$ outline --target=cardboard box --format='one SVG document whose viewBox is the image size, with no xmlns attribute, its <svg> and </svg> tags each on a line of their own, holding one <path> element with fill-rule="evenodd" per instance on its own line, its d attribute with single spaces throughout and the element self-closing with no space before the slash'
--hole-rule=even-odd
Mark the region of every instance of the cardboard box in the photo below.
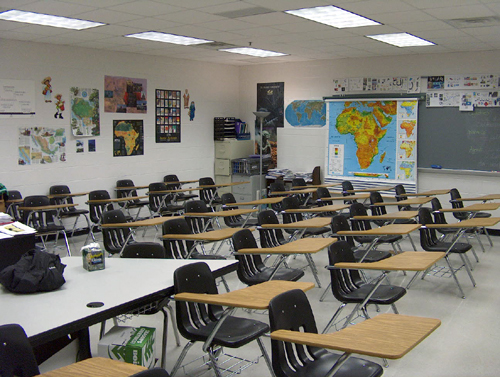
<svg viewBox="0 0 500 377">
<path fill-rule="evenodd" d="M 102 337 L 98 344 L 98 356 L 104 357 L 150 368 L 154 367 L 155 361 L 155 339 L 156 329 L 148 327 L 129 327 L 115 326 Z"/>
</svg>

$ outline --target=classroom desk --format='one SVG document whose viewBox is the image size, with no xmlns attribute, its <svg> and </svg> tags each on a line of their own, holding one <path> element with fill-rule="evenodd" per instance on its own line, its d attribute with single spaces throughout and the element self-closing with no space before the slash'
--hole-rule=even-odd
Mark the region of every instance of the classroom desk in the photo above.
<svg viewBox="0 0 500 377">
<path fill-rule="evenodd" d="M 184 213 L 184 217 L 204 217 L 208 218 L 212 220 L 221 217 L 228 217 L 235 216 L 248 215 L 247 216 L 242 226 L 244 227 L 247 221 L 251 214 L 257 212 L 257 209 L 239 209 L 229 210 L 231 211 L 200 212 Z M 205 231 L 209 224 L 209 222 L 206 223 L 204 231 Z"/>
<path fill-rule="evenodd" d="M 311 194 L 316 192 L 316 189 L 314 188 L 304 188 L 300 189 L 283 191 L 278 191 L 270 192 L 269 195 L 287 195 L 306 194 Z"/>
<path fill-rule="evenodd" d="M 206 232 L 191 234 L 167 234 L 162 236 L 163 239 L 170 240 L 179 240 L 194 241 L 193 245 L 189 251 L 187 258 L 189 258 L 197 246 L 204 243 L 217 242 L 225 240 L 230 238 L 236 233 L 245 228 L 224 228 Z M 252 231 L 255 230 L 252 228 L 248 228 Z"/>
<path fill-rule="evenodd" d="M 487 211 L 492 211 L 496 210 L 500 207 L 500 203 L 478 203 L 480 204 L 475 204 L 467 206 L 460 208 L 443 208 L 438 211 L 441 212 L 470 212 L 470 217 L 474 217 L 474 213 L 476 212 Z"/>
<path fill-rule="evenodd" d="M 296 237 L 297 238 L 301 238 L 303 234 L 307 228 L 320 228 L 328 226 L 332 220 L 328 217 L 315 217 L 308 219 L 299 221 L 291 223 L 283 224 L 265 224 L 261 225 L 262 228 L 275 229 L 279 229 L 298 230 L 302 231 L 297 234 L 293 234 L 290 238 Z"/>
<path fill-rule="evenodd" d="M 484 202 L 492 200 L 499 200 L 500 198 L 500 194 L 491 194 L 482 196 L 478 197 L 462 198 L 453 199 L 453 201 L 459 202 L 462 201 L 480 201 Z"/>
<path fill-rule="evenodd" d="M 395 205 L 400 206 L 405 206 L 416 205 L 419 207 L 429 202 L 433 199 L 433 197 L 427 196 L 422 196 L 424 197 L 419 197 L 393 202 L 387 202 L 375 203 L 371 205 L 378 206 L 391 206 Z"/>
<path fill-rule="evenodd" d="M 397 196 L 403 197 L 416 196 L 414 197 L 425 196 L 435 196 L 448 194 L 452 190 L 450 189 L 434 189 L 436 190 L 431 190 L 423 192 L 417 193 L 408 193 L 400 194 Z"/>
<path fill-rule="evenodd" d="M 108 358 L 96 357 L 80 361 L 39 375 L 41 377 L 91 377 L 127 377 L 137 373 L 148 369 L 145 367 L 110 359 Z"/>
<path fill-rule="evenodd" d="M 300 186 L 295 186 L 291 188 L 294 189 L 300 189 L 313 188 L 317 189 L 318 188 L 324 188 L 337 187 L 342 185 L 342 183 L 327 183 L 323 184 L 312 185 Z"/>
<path fill-rule="evenodd" d="M 6 267 L 14 264 L 27 252 L 35 248 L 35 233 L 19 235 L 8 238 L 0 239 L 0 271 Z"/>
<path fill-rule="evenodd" d="M 55 194 L 51 194 L 47 196 L 49 199 L 60 198 L 70 198 L 88 195 L 90 193 L 88 192 L 80 192 L 78 193 L 69 193 Z"/>
<path fill-rule="evenodd" d="M 278 270 L 281 264 L 285 261 L 288 256 L 296 254 L 304 254 L 306 258 L 317 283 L 319 287 L 321 287 L 318 275 L 318 272 L 311 255 L 320 251 L 337 241 L 337 238 L 303 238 L 305 239 L 300 239 L 272 248 L 246 248 L 238 250 L 237 254 L 268 254 L 279 255 L 279 261 L 273 265 L 274 270 L 270 277 L 270 281 Z"/>
<path fill-rule="evenodd" d="M 276 204 L 282 201 L 284 197 L 275 197 L 271 198 L 264 198 L 251 201 L 247 202 L 229 203 L 228 203 L 224 205 L 228 207 L 231 206 L 253 206 L 251 207 L 256 208 L 260 205 Z"/>
<path fill-rule="evenodd" d="M 387 235 L 399 235 L 403 236 L 408 234 L 420 228 L 422 226 L 419 224 L 391 224 L 367 230 L 362 230 L 338 231 L 337 234 L 347 236 L 374 236 L 373 240 L 367 247 L 364 255 L 360 261 L 361 263 L 368 253 L 374 248 L 380 237 Z"/>
<path fill-rule="evenodd" d="M 359 200 L 365 200 L 369 198 L 371 194 L 354 194 L 356 195 L 341 196 L 337 196 L 325 197 L 317 200 L 323 201 L 327 201 L 342 200 L 346 201 Z"/>
<path fill-rule="evenodd" d="M 140 196 L 134 196 L 130 197 L 114 198 L 105 199 L 93 200 L 89 200 L 85 203 L 87 204 L 95 204 L 112 203 L 116 203 L 127 202 L 135 200 L 148 198 L 148 196 L 147 195 L 144 195 Z"/>
<path fill-rule="evenodd" d="M 288 213 L 308 213 L 319 214 L 327 212 L 334 212 L 341 211 L 347 208 L 349 208 L 349 205 L 341 204 L 343 205 L 327 205 L 318 207 L 314 207 L 301 209 L 288 209 L 281 212 Z"/>
<path fill-rule="evenodd" d="M 149 259 L 106 258 L 106 269 L 89 272 L 82 267 L 82 257 L 66 257 L 61 259 L 67 266 L 64 272 L 66 283 L 56 291 L 35 293 L 27 295 L 12 293 L 0 286 L 0 300 L 2 307 L 0 314 L 0 323 L 18 323 L 23 327 L 31 343 L 35 347 L 75 332 L 79 333 L 80 346 L 79 357 L 83 359 L 91 357 L 88 328 L 93 325 L 122 314 L 135 311 L 144 306 L 163 299 L 173 294 L 173 273 L 178 267 L 195 262 L 194 260 Z M 237 261 L 215 260 L 206 260 L 216 278 L 236 270 Z M 104 303 L 99 307 L 88 307 L 89 303 Z"/>
<path fill-rule="evenodd" d="M 208 188 L 214 188 L 229 187 L 243 184 L 247 184 L 251 182 L 249 181 L 245 181 L 241 182 L 234 182 L 222 184 L 206 185 L 200 185 L 197 187 L 201 189 Z"/>
<path fill-rule="evenodd" d="M 437 319 L 385 313 L 336 332 L 327 334 L 316 334 L 285 330 L 278 330 L 271 333 L 271 339 L 344 352 L 344 354 L 328 373 L 328 377 L 333 376 L 342 365 L 353 353 L 380 358 L 395 359 L 401 358 L 414 348 L 435 330 L 442 322 Z"/>
<path fill-rule="evenodd" d="M 384 191 L 388 191 L 393 190 L 395 186 L 393 185 L 387 185 L 383 186 L 378 186 L 369 188 L 361 189 L 357 189 L 342 191 L 348 193 L 367 192 Z"/>
<path fill-rule="evenodd" d="M 129 191 L 142 189 L 146 189 L 150 186 L 148 185 L 141 185 L 137 186 L 128 186 L 116 187 L 115 190 L 118 191 Z"/>
</svg>

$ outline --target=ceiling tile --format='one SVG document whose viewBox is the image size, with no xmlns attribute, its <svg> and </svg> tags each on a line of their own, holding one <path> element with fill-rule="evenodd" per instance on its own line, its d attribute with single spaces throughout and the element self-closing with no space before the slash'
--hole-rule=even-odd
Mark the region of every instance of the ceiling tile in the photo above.
<svg viewBox="0 0 500 377">
<path fill-rule="evenodd" d="M 183 10 L 183 8 L 167 4 L 145 0 L 140 1 L 135 1 L 109 7 L 106 9 L 113 10 L 137 15 L 150 16 L 156 16 L 176 12 Z"/>
<path fill-rule="evenodd" d="M 56 15 L 61 16 L 73 16 L 77 14 L 90 11 L 96 9 L 93 7 L 82 5 L 82 2 L 76 3 L 66 3 L 61 1 L 51 0 L 45 0 L 41 1 L 38 1 L 34 3 L 29 3 L 28 5 L 16 6 L 16 9 L 30 11 L 39 13 Z"/>
</svg>

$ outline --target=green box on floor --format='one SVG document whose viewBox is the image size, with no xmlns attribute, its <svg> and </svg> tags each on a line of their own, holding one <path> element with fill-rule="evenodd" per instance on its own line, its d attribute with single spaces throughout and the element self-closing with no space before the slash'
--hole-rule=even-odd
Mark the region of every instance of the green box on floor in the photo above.
<svg viewBox="0 0 500 377">
<path fill-rule="evenodd" d="M 104 357 L 150 368 L 154 367 L 155 361 L 155 337 L 156 329 L 148 327 L 127 327 L 115 326 L 101 338 L 98 344 L 98 356 Z"/>
</svg>

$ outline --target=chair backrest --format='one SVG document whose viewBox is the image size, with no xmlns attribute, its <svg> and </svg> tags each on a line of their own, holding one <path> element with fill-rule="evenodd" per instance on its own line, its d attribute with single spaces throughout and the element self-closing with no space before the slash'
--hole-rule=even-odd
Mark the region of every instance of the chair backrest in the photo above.
<svg viewBox="0 0 500 377">
<path fill-rule="evenodd" d="M 430 201 L 432 210 L 433 211 L 434 223 L 439 224 L 447 224 L 446 218 L 444 213 L 438 211 L 442 209 L 441 203 L 440 202 L 438 198 L 435 197 Z"/>
<path fill-rule="evenodd" d="M 115 254 L 120 252 L 123 246 L 129 237 L 131 231 L 129 227 L 112 228 L 102 227 L 103 239 L 103 243 L 106 250 L 111 254 Z M 106 224 L 127 223 L 126 218 L 124 214 L 121 210 L 113 210 L 109 211 L 102 212 L 101 224 Z"/>
<path fill-rule="evenodd" d="M 436 251 L 429 248 L 436 245 L 437 245 L 439 241 L 437 236 L 436 229 L 432 228 L 422 227 L 419 229 L 420 235 L 420 240 L 421 246 L 424 250 L 429 251 Z M 422 207 L 419 210 L 418 220 L 419 218 L 419 224 L 423 225 L 432 224 L 434 223 L 432 217 L 430 208 Z"/>
<path fill-rule="evenodd" d="M 406 194 L 406 191 L 403 185 L 401 184 L 399 184 L 395 186 L 395 195 L 396 201 L 400 201 L 408 199 L 408 197 L 403 194 Z M 410 206 L 398 206 L 399 211 L 404 210 L 409 210 L 410 208 Z"/>
<path fill-rule="evenodd" d="M 262 248 L 266 248 L 275 247 L 287 243 L 284 237 L 281 229 L 266 229 L 259 227 L 260 243 Z M 271 224 L 280 224 L 276 214 L 273 210 L 263 210 L 258 215 L 258 225 Z"/>
<path fill-rule="evenodd" d="M 99 224 L 101 220 L 102 214 L 105 210 L 112 210 L 114 206 L 110 203 L 89 203 L 89 212 L 90 220 L 95 224 Z M 95 200 L 103 200 L 110 199 L 109 191 L 105 190 L 95 190 L 90 192 L 89 192 L 88 196 L 90 201 Z"/>
<path fill-rule="evenodd" d="M 358 270 L 340 269 L 330 269 L 331 286 L 332 292 L 335 298 L 342 302 L 345 302 L 348 295 L 359 288 L 359 286 L 363 285 L 363 281 Z M 356 262 L 351 246 L 345 241 L 337 241 L 328 248 L 329 265 L 333 267 L 336 263 L 345 262 Z"/>
<path fill-rule="evenodd" d="M 286 189 L 283 181 L 278 179 L 277 179 L 269 185 L 269 190 L 270 192 L 281 191 L 286 191 Z"/>
<path fill-rule="evenodd" d="M 40 374 L 39 368 L 30 343 L 24 330 L 19 324 L 6 324 L 4 325 L 0 325 L 0 376 L 5 377 L 12 377 L 16 376 L 21 377 L 30 377 Z"/>
<path fill-rule="evenodd" d="M 129 197 L 133 197 L 138 196 L 137 190 L 133 189 L 120 189 L 122 190 L 117 190 L 117 196 L 118 198 Z M 116 187 L 118 188 L 135 187 L 135 186 L 134 182 L 130 179 L 123 179 L 121 180 L 117 180 L 116 183 Z M 120 207 L 121 206 L 125 206 L 126 202 L 119 202 Z M 138 202 L 139 200 L 140 199 L 135 199 L 131 202 Z"/>
<path fill-rule="evenodd" d="M 210 218 L 202 217 L 194 217 L 190 216 L 185 218 L 190 227 L 193 233 L 200 233 L 206 230 L 212 230 L 210 223 Z M 201 200 L 194 200 L 185 202 L 185 213 L 203 213 L 210 212 L 210 210 L 206 205 L 205 201 Z"/>
<path fill-rule="evenodd" d="M 218 199 L 220 197 L 218 197 L 216 188 L 203 188 L 200 192 L 200 199 L 204 201 L 207 205 L 214 199 Z M 215 184 L 214 180 L 210 177 L 202 177 L 204 178 L 199 178 L 199 184 L 200 186 L 211 185 L 215 185 Z"/>
<path fill-rule="evenodd" d="M 166 253 L 166 257 L 170 259 L 184 259 L 188 258 L 188 254 L 193 246 L 193 241 L 179 240 L 173 240 L 163 239 L 163 245 L 165 249 Z M 162 228 L 162 235 L 173 234 L 191 234 L 193 233 L 188 223 L 185 218 L 176 218 L 164 222 Z"/>
<path fill-rule="evenodd" d="M 361 203 L 353 203 L 350 207 L 350 213 L 352 229 L 355 230 L 367 230 L 371 229 L 371 225 L 369 220 L 354 220 L 353 217 L 356 216 L 366 216 L 367 212 L 365 206 Z"/>
<path fill-rule="evenodd" d="M 276 296 L 270 301 L 269 308 L 269 317 L 271 332 L 278 330 L 288 330 L 314 333 L 318 332 L 311 306 L 304 292 L 297 289 L 285 292 Z M 284 376 L 315 375 L 307 372 L 308 365 L 312 363 L 322 354 L 324 354 L 324 350 L 316 347 L 287 343 L 282 341 L 271 339 L 272 357 L 272 364 L 274 372 L 276 376 Z"/>
<path fill-rule="evenodd" d="M 292 187 L 301 186 L 306 186 L 307 184 L 304 178 L 293 178 L 292 181 Z"/>
<path fill-rule="evenodd" d="M 353 195 L 355 194 L 352 192 L 347 192 L 353 190 L 355 190 L 351 181 L 346 180 L 342 182 L 342 192 L 344 196 Z"/>
<path fill-rule="evenodd" d="M 181 184 L 177 182 L 179 182 L 177 175 L 173 174 L 172 174 L 164 176 L 163 182 L 164 181 L 166 183 L 170 190 L 171 189 L 179 189 L 181 188 Z"/>
<path fill-rule="evenodd" d="M 353 237 L 345 236 L 336 234 L 340 231 L 350 231 L 351 229 L 350 225 L 346 217 L 341 215 L 337 215 L 333 217 L 332 216 L 331 224 L 330 224 L 332 232 L 333 235 L 340 240 L 348 242 L 351 247 L 355 247 L 354 241 Z"/>
<path fill-rule="evenodd" d="M 464 206 L 463 201 L 457 201 L 457 199 L 461 199 L 461 196 L 458 190 L 459 189 L 454 188 L 450 190 L 450 196 L 451 198 L 450 203 L 452 204 L 452 208 L 463 208 Z M 461 221 L 467 219 L 468 217 L 468 213 L 466 212 L 453 212 L 453 216 L 457 219 Z"/>
<path fill-rule="evenodd" d="M 317 187 L 316 193 L 318 198 L 326 198 L 331 197 L 330 191 L 325 187 L 319 187 L 318 189 Z"/>
<path fill-rule="evenodd" d="M 122 252 L 121 257 L 124 258 L 145 258 L 166 259 L 166 252 L 164 247 L 160 244 L 153 242 L 139 242 L 127 245 L 126 245 Z"/>
<path fill-rule="evenodd" d="M 237 266 L 237 274 L 240 281 L 248 285 L 256 284 L 250 279 L 261 272 L 265 267 L 261 257 L 259 254 L 249 254 L 245 255 L 234 255 L 239 262 Z M 235 252 L 241 249 L 248 248 L 258 248 L 257 243 L 252 233 L 249 229 L 244 229 L 239 231 L 232 236 L 232 241 Z"/>
<path fill-rule="evenodd" d="M 157 213 L 161 211 L 161 209 L 166 207 L 166 204 L 170 203 L 173 197 L 174 196 L 169 194 L 163 193 L 155 193 L 155 191 L 163 191 L 167 190 L 167 185 L 163 182 L 155 182 L 149 184 L 148 190 L 149 194 L 149 208 L 153 213 Z"/>
<path fill-rule="evenodd" d="M 55 211 L 38 211 L 35 210 L 31 211 L 23 211 L 23 223 L 35 229 L 39 229 L 45 227 L 50 224 L 54 224 Z M 33 196 L 29 196 L 24 198 L 23 207 L 36 207 L 47 206 L 51 204 L 49 198 L 43 195 L 35 195 Z"/>
<path fill-rule="evenodd" d="M 236 203 L 236 200 L 233 194 L 231 193 L 225 193 L 221 195 L 221 201 L 223 205 L 227 204 L 231 204 Z M 235 206 L 231 206 L 230 209 L 236 209 L 239 207 Z"/>
<path fill-rule="evenodd" d="M 22 214 L 19 208 L 21 205 L 20 201 L 19 203 L 12 203 L 8 205 L 7 212 L 10 216 L 14 218 L 15 221 L 22 221 Z M 9 190 L 8 195 L 8 200 L 18 200 L 22 199 L 22 196 L 19 190 Z"/>
<path fill-rule="evenodd" d="M 238 209 L 238 206 L 226 206 L 224 205 L 229 204 L 236 203 L 236 199 L 232 193 L 225 193 L 221 195 L 221 202 L 223 206 L 223 210 L 226 211 Z M 226 226 L 231 227 L 241 227 L 241 226 L 244 221 L 243 216 L 239 215 L 235 215 L 237 216 L 226 216 L 223 218 L 226 225 Z"/>
<path fill-rule="evenodd" d="M 373 217 L 374 216 L 382 215 L 387 213 L 385 206 L 375 206 L 372 204 L 379 203 L 383 203 L 384 201 L 381 194 L 378 192 L 371 192 L 370 195 L 370 205 L 371 203 L 370 209 L 372 213 Z"/>
<path fill-rule="evenodd" d="M 300 199 L 295 196 L 289 196 L 284 198 L 283 198 L 282 202 L 283 210 L 292 209 L 299 209 L 300 207 Z M 283 213 L 283 223 L 288 224 L 286 223 L 291 223 L 303 220 L 303 216 L 301 212 L 297 213 Z"/>
<path fill-rule="evenodd" d="M 66 185 L 54 185 L 49 188 L 49 194 L 51 195 L 70 194 L 71 192 L 68 186 Z M 72 198 L 70 197 L 58 197 L 54 198 L 51 198 L 50 200 L 52 204 L 72 204 L 74 203 Z M 68 208 L 63 208 L 61 209 L 61 213 L 65 213 L 72 212 L 76 211 L 76 208 L 72 207 L 66 207 Z"/>
<path fill-rule="evenodd" d="M 199 303 L 183 301 L 176 301 L 176 312 L 177 326 L 179 331 L 186 339 L 191 340 L 193 332 L 199 333 L 199 329 L 208 326 L 213 326 L 213 324 L 220 316 L 223 310 L 220 306 L 210 305 Z M 218 292 L 214 277 L 208 265 L 204 262 L 196 262 L 180 267 L 174 271 L 174 293 L 176 294 L 184 292 L 214 294 L 218 294 Z M 207 331 L 207 336 L 211 329 Z"/>
</svg>

